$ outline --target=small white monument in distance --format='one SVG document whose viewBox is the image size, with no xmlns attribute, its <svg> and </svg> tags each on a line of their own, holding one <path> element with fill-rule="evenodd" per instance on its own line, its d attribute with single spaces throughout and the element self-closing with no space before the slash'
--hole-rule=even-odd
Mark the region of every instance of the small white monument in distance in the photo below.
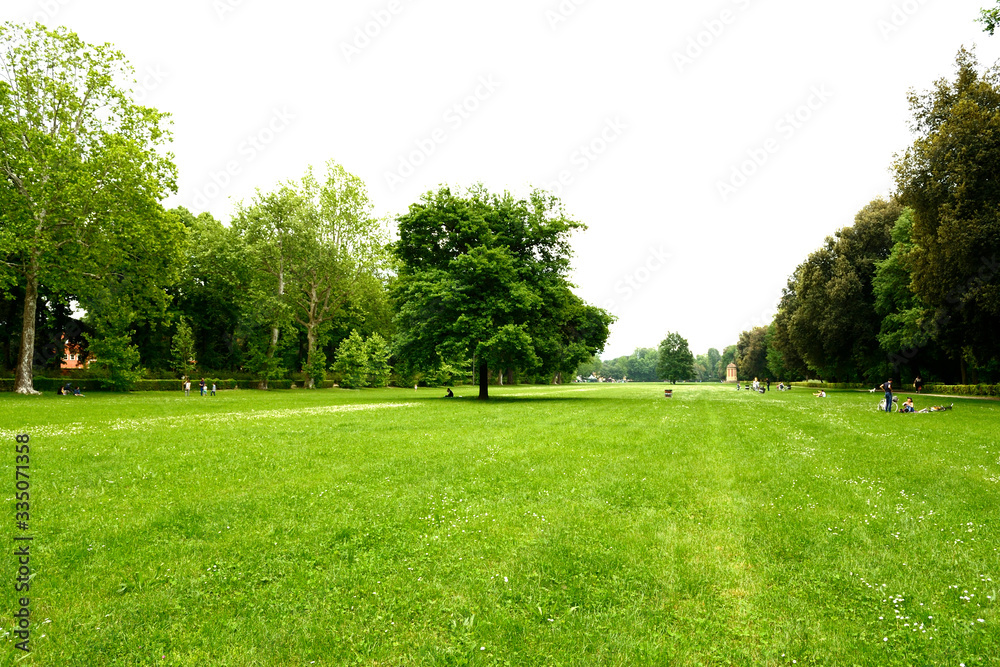
<svg viewBox="0 0 1000 667">
<path fill-rule="evenodd" d="M 727 367 L 727 376 L 726 383 L 738 383 L 737 371 L 737 367 L 735 363 L 730 363 Z"/>
</svg>

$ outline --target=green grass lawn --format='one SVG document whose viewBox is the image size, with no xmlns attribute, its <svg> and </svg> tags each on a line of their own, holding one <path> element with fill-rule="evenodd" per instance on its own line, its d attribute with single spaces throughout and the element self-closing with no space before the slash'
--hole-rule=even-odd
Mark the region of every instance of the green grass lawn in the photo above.
<svg viewBox="0 0 1000 667">
<path fill-rule="evenodd" d="M 952 413 L 889 416 L 874 409 L 880 395 L 843 392 L 818 400 L 805 389 L 759 395 L 720 386 L 676 385 L 673 399 L 663 399 L 663 384 L 491 388 L 492 401 L 478 402 L 473 388 L 457 388 L 458 400 L 441 400 L 442 390 L 229 391 L 212 398 L 166 393 L 74 397 L 0 395 L 5 545 L 0 561 L 4 608 L 2 665 L 23 658 L 11 633 L 15 600 L 14 434 L 31 434 L 32 653 L 17 664 L 47 665 L 1000 665 L 1000 519 L 1000 402 L 917 397 L 917 407 L 955 400 Z"/>
</svg>

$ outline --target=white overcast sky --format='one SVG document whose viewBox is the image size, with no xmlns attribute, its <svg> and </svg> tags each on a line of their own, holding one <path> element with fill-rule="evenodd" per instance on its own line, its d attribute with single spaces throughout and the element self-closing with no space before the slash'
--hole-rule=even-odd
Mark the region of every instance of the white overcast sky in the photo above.
<svg viewBox="0 0 1000 667">
<path fill-rule="evenodd" d="M 696 354 L 734 343 L 742 330 L 769 322 L 788 276 L 801 261 L 872 199 L 892 192 L 891 162 L 911 141 L 907 91 L 953 75 L 958 48 L 974 46 L 983 65 L 1000 60 L 1000 36 L 991 39 L 974 20 L 989 0 L 843 0 L 837 3 L 782 0 L 653 1 L 625 0 L 508 0 L 502 3 L 452 0 L 385 0 L 323 3 L 298 0 L 4 0 L 0 17 L 68 26 L 89 43 L 113 42 L 135 66 L 141 102 L 172 114 L 179 192 L 166 202 L 229 221 L 235 203 L 333 159 L 364 180 L 379 215 L 399 215 L 427 189 L 483 183 L 492 190 L 526 194 L 531 186 L 557 188 L 569 214 L 590 227 L 575 237 L 574 279 L 578 295 L 617 314 L 604 359 L 657 345 L 668 330 L 682 333 Z"/>
</svg>

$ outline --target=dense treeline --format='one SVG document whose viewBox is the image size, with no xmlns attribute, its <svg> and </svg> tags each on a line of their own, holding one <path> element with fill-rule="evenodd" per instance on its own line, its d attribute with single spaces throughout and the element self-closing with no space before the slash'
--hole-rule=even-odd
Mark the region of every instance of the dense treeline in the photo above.
<svg viewBox="0 0 1000 667">
<path fill-rule="evenodd" d="M 715 366 L 700 356 L 690 379 L 725 379 L 725 367 L 734 360 L 741 379 L 760 378 L 791 381 L 809 379 L 877 385 L 889 377 L 908 384 L 920 376 L 924 381 L 965 385 L 1000 381 L 1000 225 L 1000 132 L 1000 69 L 981 70 L 973 54 L 963 49 L 957 55 L 955 80 L 939 79 L 929 91 L 909 95 L 915 143 L 893 163 L 897 189 L 890 200 L 876 199 L 859 210 L 852 225 L 840 229 L 802 262 L 789 278 L 773 322 L 741 333 L 737 344 L 726 349 Z M 605 362 L 597 361 L 580 369 L 613 378 L 639 376 L 641 349 L 632 356 Z"/>
<path fill-rule="evenodd" d="M 1000 379 L 1000 340 L 995 333 L 1000 325 L 1000 189 L 1000 133 L 1000 72 L 994 69 L 981 72 L 973 54 L 963 49 L 958 54 L 955 80 L 938 80 L 930 91 L 909 96 L 916 142 L 894 163 L 896 193 L 890 201 L 877 199 L 859 211 L 852 226 L 839 230 L 792 273 L 772 324 L 741 334 L 736 356 L 740 377 L 767 376 L 795 380 L 809 377 L 831 381 L 878 384 L 890 376 L 907 383 L 916 377 L 950 383 L 992 383 Z"/>
<path fill-rule="evenodd" d="M 582 380 L 653 382 L 662 380 L 675 381 L 716 381 L 725 377 L 725 367 L 722 363 L 723 356 L 714 347 L 706 354 L 695 357 L 690 351 L 687 340 L 675 332 L 668 332 L 657 348 L 637 348 L 632 354 L 605 361 L 595 355 L 577 367 L 577 377 Z"/>
<path fill-rule="evenodd" d="M 312 172 L 239 204 L 229 223 L 181 208 L 166 211 L 160 202 L 176 188 L 176 168 L 164 147 L 169 140 L 167 114 L 133 103 L 132 68 L 111 45 L 88 46 L 69 30 L 5 23 L 0 28 L 0 284 L 0 370 L 14 371 L 16 392 L 32 393 L 35 372 L 57 371 L 66 349 L 95 365 L 88 371 L 105 386 L 125 391 L 145 377 L 220 376 L 255 381 L 262 388 L 287 385 L 293 375 L 306 386 L 322 386 L 330 370 L 346 387 L 385 386 L 395 369 L 398 383 L 439 382 L 480 374 L 482 388 L 494 377 L 554 380 L 603 348 L 612 316 L 573 295 L 568 280 L 571 232 L 585 227 L 564 215 L 558 199 L 536 191 L 527 201 L 491 194 L 479 186 L 460 197 L 445 189 L 426 197 L 399 218 L 401 239 L 391 244 L 385 220 L 374 217 L 364 183 L 331 160 L 322 175 Z"/>
</svg>

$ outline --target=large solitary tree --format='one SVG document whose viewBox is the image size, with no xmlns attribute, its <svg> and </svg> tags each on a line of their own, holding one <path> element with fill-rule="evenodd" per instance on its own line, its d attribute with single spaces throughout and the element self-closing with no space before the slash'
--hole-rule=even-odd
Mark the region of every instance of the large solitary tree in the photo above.
<svg viewBox="0 0 1000 667">
<path fill-rule="evenodd" d="M 409 366 L 429 370 L 448 363 L 464 363 L 471 358 L 479 373 L 479 399 L 487 399 L 490 370 L 513 369 L 549 374 L 570 373 L 583 361 L 604 348 L 612 317 L 603 310 L 586 304 L 571 291 L 567 276 L 570 266 L 570 234 L 584 226 L 565 217 L 557 198 L 537 190 L 526 199 L 516 199 L 508 193 L 496 196 L 477 186 L 462 197 L 445 188 L 427 194 L 398 219 L 400 240 L 394 246 L 400 272 L 392 290 L 397 309 L 397 355 Z"/>
<path fill-rule="evenodd" d="M 130 86 L 134 74 L 122 54 L 109 45 L 89 46 L 65 28 L 29 27 L 8 22 L 0 26 L 0 246 L 0 288 L 16 281 L 24 290 L 15 392 L 32 394 L 36 315 L 41 284 L 52 294 L 73 295 L 83 302 L 90 293 L 93 307 L 108 306 L 103 322 L 110 323 L 134 306 L 125 303 L 135 285 L 122 275 L 117 248 L 123 241 L 130 247 L 126 255 L 163 260 L 155 245 L 170 248 L 177 230 L 165 225 L 159 201 L 174 188 L 175 169 L 170 156 L 158 151 L 167 140 L 166 115 L 133 102 Z M 127 270 L 143 278 L 143 267 L 133 266 Z"/>
<path fill-rule="evenodd" d="M 659 345 L 658 352 L 657 374 L 661 379 L 673 382 L 690 379 L 694 374 L 694 356 L 690 350 L 686 339 L 676 332 L 668 332 Z"/>
</svg>

